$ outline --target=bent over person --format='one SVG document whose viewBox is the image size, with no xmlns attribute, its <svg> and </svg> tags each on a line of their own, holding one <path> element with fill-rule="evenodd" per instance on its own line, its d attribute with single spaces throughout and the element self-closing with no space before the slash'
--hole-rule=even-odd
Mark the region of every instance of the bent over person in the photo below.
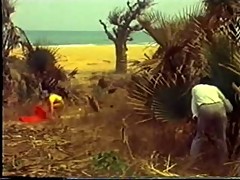
<svg viewBox="0 0 240 180">
<path fill-rule="evenodd" d="M 53 113 L 55 108 L 62 107 L 64 106 L 64 102 L 62 97 L 60 95 L 53 93 L 48 93 L 47 91 L 43 91 L 42 94 L 42 100 L 43 98 L 45 102 L 46 100 L 47 105 L 48 103 L 49 111 L 52 115 Z"/>
<path fill-rule="evenodd" d="M 226 113 L 232 111 L 233 107 L 229 100 L 225 98 L 222 92 L 215 86 L 211 85 L 210 78 L 203 78 L 201 82 L 197 85 L 192 88 L 192 102 L 191 102 L 193 117 L 197 119 L 197 132 L 191 146 L 190 154 L 193 158 L 199 156 L 203 148 L 203 150 L 209 147 L 202 147 L 206 140 L 208 141 L 210 140 L 217 149 L 216 155 L 218 156 L 218 163 L 222 163 L 226 160 L 228 151 L 227 152 L 226 135 L 227 117 Z"/>
</svg>

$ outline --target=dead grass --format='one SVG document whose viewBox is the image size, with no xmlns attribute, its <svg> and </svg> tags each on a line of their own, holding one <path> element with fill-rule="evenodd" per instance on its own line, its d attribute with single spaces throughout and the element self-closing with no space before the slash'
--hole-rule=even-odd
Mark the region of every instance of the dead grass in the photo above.
<svg viewBox="0 0 240 180">
<path fill-rule="evenodd" d="M 41 124 L 24 124 L 18 121 L 18 116 L 23 114 L 25 109 L 29 109 L 30 105 L 23 107 L 19 106 L 4 108 L 3 137 L 3 176 L 57 177 L 124 177 L 155 177 L 206 176 L 210 175 L 215 176 L 223 176 L 236 175 L 237 167 L 231 168 L 237 164 L 230 163 L 224 167 L 214 171 L 194 168 L 188 158 L 188 153 L 191 141 L 191 135 L 193 128 L 191 124 L 177 124 L 150 122 L 136 124 L 139 118 L 132 114 L 132 110 L 126 103 L 126 94 L 125 85 L 128 78 L 117 75 L 109 75 L 109 80 L 112 81 L 120 87 L 115 93 L 104 96 L 100 112 L 95 112 L 87 105 L 81 105 L 81 112 L 77 106 L 66 107 L 61 117 Z M 118 157 L 122 158 L 127 168 L 120 174 L 108 171 L 98 173 L 94 170 L 93 163 L 93 158 L 100 153 L 114 151 Z M 78 86 L 84 89 L 84 93 L 92 93 L 92 85 L 84 82 Z M 96 83 L 96 78 L 89 77 L 92 83 Z"/>
</svg>

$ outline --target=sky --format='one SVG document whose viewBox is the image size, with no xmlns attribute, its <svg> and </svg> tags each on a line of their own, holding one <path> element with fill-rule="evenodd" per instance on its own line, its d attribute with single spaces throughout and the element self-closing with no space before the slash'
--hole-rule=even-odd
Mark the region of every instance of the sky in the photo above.
<svg viewBox="0 0 240 180">
<path fill-rule="evenodd" d="M 122 7 L 126 6 L 127 0 L 16 0 L 15 6 L 17 11 L 12 15 L 13 22 L 18 26 L 25 30 L 48 30 L 71 31 L 102 31 L 102 27 L 98 20 L 101 19 L 104 21 L 106 21 L 109 12 L 116 7 Z M 183 9 L 190 6 L 198 4 L 201 0 L 156 0 L 153 2 L 158 3 L 153 7 L 159 10 L 168 15 L 173 15 L 179 12 Z"/>
</svg>

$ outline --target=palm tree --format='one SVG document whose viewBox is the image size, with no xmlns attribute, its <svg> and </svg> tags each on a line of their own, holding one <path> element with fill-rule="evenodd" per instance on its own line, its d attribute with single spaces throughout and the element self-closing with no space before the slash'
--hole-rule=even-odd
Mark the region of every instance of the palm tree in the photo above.
<svg viewBox="0 0 240 180">
<path fill-rule="evenodd" d="M 4 90 L 8 91 L 12 91 L 16 92 L 24 86 L 22 82 L 22 81 L 20 73 L 15 70 L 10 69 L 9 64 L 9 59 L 10 61 L 9 55 L 10 51 L 18 45 L 22 45 L 24 49 L 25 45 L 30 49 L 31 49 L 31 45 L 23 30 L 20 28 L 15 26 L 11 20 L 11 16 L 15 11 L 14 2 L 10 0 L 1 0 L 2 10 L 2 33 L 3 31 L 2 38 L 2 52 L 3 66 L 4 72 L 3 74 L 4 82 L 10 86 Z M 12 84 L 20 84 L 22 85 L 16 87 Z M 13 78 L 14 76 L 18 78 Z"/>
<path fill-rule="evenodd" d="M 2 53 L 3 59 L 5 60 L 7 56 L 8 56 L 10 51 L 18 45 L 21 45 L 24 51 L 25 46 L 28 50 L 32 50 L 32 48 L 31 44 L 24 31 L 20 28 L 14 25 L 12 21 L 11 20 L 11 16 L 15 11 L 14 2 L 10 0 L 1 0 L 2 6 L 2 30 L 3 34 Z"/>
<path fill-rule="evenodd" d="M 26 65 L 28 65 L 27 72 L 21 72 L 17 69 L 13 70 L 20 76 L 20 81 L 24 83 L 26 87 L 25 92 L 20 92 L 19 96 L 22 94 L 26 93 L 28 99 L 31 95 L 35 95 L 39 93 L 38 90 L 41 89 L 39 85 L 43 80 L 45 83 L 45 87 L 51 90 L 58 91 L 58 93 L 64 96 L 68 95 L 66 88 L 60 87 L 59 86 L 58 82 L 63 81 L 69 78 L 68 74 L 64 71 L 62 67 L 57 64 L 61 58 L 58 53 L 58 48 L 49 48 L 38 46 L 33 47 L 26 35 L 24 31 L 20 28 L 14 25 L 11 19 L 11 14 L 14 13 L 15 9 L 13 1 L 9 0 L 1 0 L 2 6 L 2 18 L 3 36 L 2 53 L 4 69 L 4 82 L 12 81 L 12 77 L 11 71 L 8 66 L 9 56 L 9 52 L 14 49 L 17 45 L 21 45 L 23 49 Z M 74 75 L 77 73 L 77 68 L 69 74 Z M 47 79 L 44 79 L 44 73 L 47 73 Z M 17 89 L 21 89 L 18 86 Z"/>
<path fill-rule="evenodd" d="M 234 98 L 234 92 L 232 86 L 233 81 L 240 86 L 240 78 L 239 74 L 240 69 L 239 62 L 239 48 L 232 38 L 230 39 L 227 32 L 222 35 L 220 27 L 228 25 L 236 15 L 234 9 L 230 10 L 230 7 L 235 7 L 233 3 L 223 4 L 225 1 L 214 10 L 210 1 L 204 1 L 204 6 L 199 7 L 199 11 L 195 11 L 189 15 L 179 20 L 175 18 L 171 20 L 167 20 L 159 13 L 144 16 L 139 19 L 140 23 L 150 36 L 159 44 L 159 48 L 150 60 L 139 65 L 140 72 L 136 73 L 133 79 L 134 85 L 129 94 L 130 102 L 137 113 L 146 119 L 153 119 L 161 121 L 179 121 L 182 119 L 186 119 L 191 115 L 190 108 L 190 89 L 195 84 L 203 77 L 210 76 L 215 83 L 231 101 L 234 106 L 234 111 L 231 115 L 233 118 L 229 121 L 228 134 L 230 156 L 236 147 L 236 140 L 239 135 L 239 107 Z"/>
</svg>

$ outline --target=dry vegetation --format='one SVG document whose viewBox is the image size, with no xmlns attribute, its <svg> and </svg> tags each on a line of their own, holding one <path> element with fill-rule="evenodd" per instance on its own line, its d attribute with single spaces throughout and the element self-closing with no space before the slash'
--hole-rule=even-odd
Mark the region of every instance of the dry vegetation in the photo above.
<svg viewBox="0 0 240 180">
<path fill-rule="evenodd" d="M 3 157 L 3 175 L 7 176 L 60 177 L 142 177 L 221 176 L 239 176 L 239 162 L 230 162 L 220 167 L 210 164 L 193 164 L 188 156 L 190 145 L 194 134 L 195 124 L 191 122 L 181 121 L 177 122 L 147 121 L 140 121 L 144 118 L 137 115 L 129 104 L 128 96 L 134 82 L 130 74 L 121 75 L 105 73 L 106 84 L 99 84 L 99 79 L 103 79 L 101 74 L 87 75 L 84 80 L 80 80 L 84 74 L 76 75 L 76 71 L 68 73 L 57 64 L 58 58 L 57 50 L 38 47 L 34 47 L 26 40 L 25 44 L 21 43 L 26 49 L 22 60 L 14 60 L 13 57 L 9 57 L 9 53 L 14 47 L 6 45 L 6 49 L 2 49 L 2 53 L 5 73 L 4 78 Z M 55 118 L 39 124 L 25 124 L 18 121 L 18 116 L 30 114 L 32 106 L 38 101 L 39 93 L 39 83 L 44 81 L 48 89 L 62 93 L 66 103 L 64 111 L 59 111 Z M 198 56 L 202 50 L 200 42 L 195 42 L 195 38 L 190 37 L 190 43 L 182 43 L 179 38 L 180 47 L 168 39 L 152 58 L 152 64 L 147 61 L 146 66 L 157 65 L 170 59 L 190 60 L 195 59 L 197 65 Z M 157 30 L 153 28 L 149 22 L 139 20 L 143 26 L 157 41 L 160 37 L 155 37 Z M 170 61 L 164 65 L 153 68 L 159 72 L 161 68 L 166 72 L 170 65 Z M 200 70 L 196 68 L 196 74 L 183 74 L 188 71 L 180 72 L 187 77 L 199 75 Z M 60 81 L 52 85 L 48 78 L 52 78 Z M 13 30 L 10 18 L 6 18 L 5 24 L 10 24 Z M 187 27 L 195 27 L 196 23 L 186 23 Z M 146 104 L 141 104 L 144 110 L 149 110 Z M 170 49 L 177 49 L 179 53 L 174 54 Z M 197 37 L 203 37 L 202 32 L 197 32 Z M 182 46 L 189 48 L 183 54 Z M 168 80 L 175 85 L 182 81 L 172 81 Z M 15 38 L 16 31 L 10 31 Z M 20 42 L 12 42 L 10 37 L 12 46 Z M 48 79 L 43 78 L 47 71 Z M 193 51 L 191 59 L 188 53 Z M 218 25 L 215 21 L 211 21 L 214 25 Z M 203 25 L 206 21 L 199 20 Z M 213 19 L 207 17 L 207 22 Z M 186 32 L 184 38 L 189 38 Z M 235 61 L 239 60 L 236 54 Z M 157 61 L 163 57 L 163 61 Z M 216 53 L 215 58 L 220 54 Z M 160 26 L 160 30 L 165 29 Z M 164 57 L 161 53 L 166 53 Z M 166 95 L 171 98 L 165 91 Z"/>
<path fill-rule="evenodd" d="M 192 176 L 208 174 L 213 175 L 227 175 L 223 173 L 229 173 L 228 166 L 217 172 L 194 169 L 187 157 L 191 141 L 191 130 L 193 125 L 189 124 L 162 124 L 155 122 L 149 122 L 136 124 L 138 117 L 132 115 L 132 110 L 126 103 L 127 92 L 124 88 L 118 88 L 115 93 L 104 95 L 101 99 L 101 108 L 100 112 L 96 112 L 86 103 L 82 102 L 81 111 L 79 111 L 79 106 L 66 106 L 65 113 L 59 118 L 43 123 L 34 125 L 18 122 L 19 115 L 23 115 L 31 106 L 27 104 L 4 108 L 3 139 L 4 150 L 3 157 L 3 174 L 7 176 L 12 175 L 26 176 L 49 177 L 57 176 L 66 177 L 120 177 L 132 176 L 139 177 L 186 176 Z M 125 78 L 114 75 L 109 75 L 109 81 L 114 81 L 115 86 L 121 86 L 127 83 Z M 92 88 L 82 83 L 81 90 L 83 94 L 92 92 Z M 103 153 L 102 158 L 98 157 L 100 153 Z"/>
</svg>

